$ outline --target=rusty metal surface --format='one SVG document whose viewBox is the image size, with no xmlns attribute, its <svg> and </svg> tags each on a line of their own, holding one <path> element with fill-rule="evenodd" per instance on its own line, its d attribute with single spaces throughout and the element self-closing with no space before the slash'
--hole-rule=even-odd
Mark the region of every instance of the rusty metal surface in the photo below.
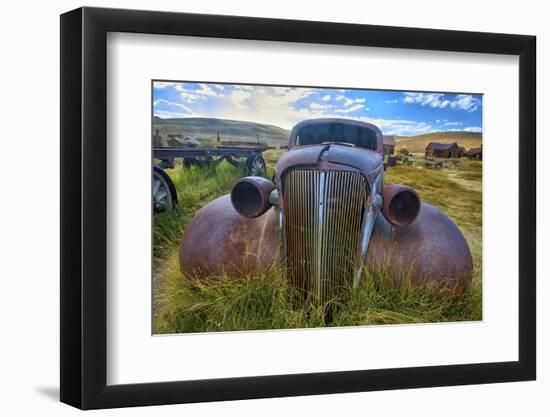
<svg viewBox="0 0 550 417">
<path fill-rule="evenodd" d="M 320 160 L 322 153 L 326 151 L 327 145 L 310 145 L 290 150 L 282 155 L 278 160 L 275 168 L 276 176 L 280 176 L 287 168 L 291 167 L 308 166 L 312 166 L 318 163 Z"/>
<path fill-rule="evenodd" d="M 353 280 L 361 227 L 361 217 L 366 204 L 367 188 L 365 179 L 360 173 L 349 171 L 322 171 L 293 169 L 285 178 L 285 201 L 284 218 L 287 276 L 292 285 L 312 301 L 324 305 L 329 301 L 338 298 L 344 288 L 350 288 Z"/>
<path fill-rule="evenodd" d="M 236 276 L 255 272 L 275 263 L 286 268 L 289 279 L 305 292 L 314 293 L 320 302 L 326 302 L 348 278 L 351 282 L 364 257 L 360 253 L 359 240 L 363 249 L 368 245 L 364 267 L 369 270 L 388 270 L 395 279 L 408 279 L 417 284 L 434 282 L 441 286 L 462 290 L 470 279 L 473 268 L 470 250 L 459 228 L 437 208 L 421 202 L 415 190 L 402 185 L 383 186 L 383 144 L 381 132 L 373 125 L 340 119 L 322 119 L 323 124 L 330 120 L 370 128 L 380 137 L 376 151 L 342 144 L 327 144 L 294 146 L 298 127 L 321 122 L 314 119 L 298 124 L 291 133 L 289 151 L 277 161 L 274 178 L 278 194 L 278 208 L 270 208 L 269 195 L 274 185 L 264 179 L 242 179 L 236 184 L 245 184 L 252 192 L 250 201 L 245 201 L 248 193 L 232 193 L 233 201 L 243 216 L 236 211 L 229 196 L 220 197 L 198 211 L 185 230 L 180 244 L 180 270 L 186 274 L 206 278 L 226 272 Z M 363 230 L 367 212 L 371 213 L 369 230 Z M 373 211 L 373 201 L 378 201 L 383 211 Z"/>
<path fill-rule="evenodd" d="M 179 258 L 181 272 L 190 276 L 206 278 L 220 274 L 224 271 L 235 276 L 257 272 L 262 267 L 269 265 L 277 258 L 280 244 L 277 212 L 272 208 L 261 216 L 251 219 L 239 215 L 233 207 L 229 195 L 225 195 L 211 202 L 198 211 L 187 226 L 181 240 Z"/>
<path fill-rule="evenodd" d="M 473 267 L 471 254 L 466 241 L 457 226 L 438 209 L 423 202 L 417 219 L 412 225 L 395 228 L 381 215 L 378 216 L 366 260 L 366 268 L 370 270 L 382 269 L 387 270 L 397 279 L 411 279 L 413 283 L 420 284 L 434 282 L 443 287 L 452 287 L 462 291 L 470 280 Z M 228 195 L 219 198 L 198 211 L 189 224 L 182 238 L 180 249 L 180 268 L 183 273 L 205 279 L 218 275 L 224 271 L 239 277 L 242 273 L 252 273 L 279 261 L 280 236 L 276 209 L 271 209 L 261 216 L 254 219 L 244 218 L 234 211 Z"/>
<path fill-rule="evenodd" d="M 443 287 L 451 287 L 461 291 L 471 279 L 473 268 L 472 256 L 466 240 L 456 225 L 444 214 L 438 208 L 422 202 L 419 214 L 415 222 L 408 226 L 398 227 L 393 227 L 384 217 L 379 215 L 375 227 L 375 232 L 370 242 L 369 251 L 366 262 L 366 267 L 370 270 L 380 269 L 389 271 L 395 279 L 409 279 L 414 283 L 419 284 L 434 282 Z"/>
<path fill-rule="evenodd" d="M 298 147 L 286 153 L 277 161 L 275 169 L 275 182 L 278 184 L 289 168 L 319 168 L 323 165 L 332 164 L 334 169 L 346 169 L 345 167 L 356 169 L 364 175 L 370 186 L 378 175 L 383 171 L 383 159 L 380 154 L 371 150 L 338 144 L 330 145 L 311 145 L 302 147 Z M 339 168 L 334 166 L 339 164 Z"/>
<path fill-rule="evenodd" d="M 364 128 L 371 130 L 377 136 L 377 147 L 376 152 L 383 156 L 383 136 L 379 128 L 372 124 L 356 120 L 337 118 L 323 118 L 321 119 L 313 119 L 305 120 L 295 125 L 290 133 L 289 144 L 289 150 L 290 150 L 296 147 L 296 139 L 298 131 L 303 127 L 318 124 L 335 123 Z"/>
<path fill-rule="evenodd" d="M 383 204 L 382 212 L 387 220 L 395 226 L 405 226 L 413 223 L 417 218 L 421 208 L 421 202 L 419 197 L 415 190 L 407 186 L 399 184 L 385 185 L 382 190 Z"/>
<path fill-rule="evenodd" d="M 241 178 L 234 183 L 231 193 L 231 201 L 236 211 L 241 215 L 248 218 L 254 218 L 259 216 L 266 212 L 271 206 L 269 199 L 269 195 L 275 186 L 272 182 L 262 177 L 252 176 Z"/>
<path fill-rule="evenodd" d="M 456 226 L 437 209 L 423 203 L 418 218 L 412 225 L 394 228 L 383 216 L 379 215 L 369 246 L 366 268 L 372 271 L 378 269 L 387 270 L 397 279 L 411 279 L 413 283 L 421 284 L 429 282 L 434 282 L 443 287 L 452 287 L 462 291 L 470 279 L 473 267 L 471 255 L 466 241 Z M 227 195 L 213 202 L 198 212 L 187 228 L 182 238 L 180 249 L 180 268 L 183 273 L 201 278 L 213 277 L 225 272 L 237 277 L 243 274 L 254 273 L 276 262 L 283 261 L 279 258 L 280 236 L 276 209 L 270 209 L 263 215 L 254 219 L 244 218 L 234 211 Z M 336 262 L 344 260 L 339 255 L 328 254 L 324 262 Z"/>
</svg>

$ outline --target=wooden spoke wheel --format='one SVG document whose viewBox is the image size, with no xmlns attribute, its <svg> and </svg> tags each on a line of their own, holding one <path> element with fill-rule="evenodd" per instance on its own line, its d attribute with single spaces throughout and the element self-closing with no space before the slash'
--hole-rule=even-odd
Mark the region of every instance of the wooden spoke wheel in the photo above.
<svg viewBox="0 0 550 417">
<path fill-rule="evenodd" d="M 174 206 L 177 201 L 177 196 L 175 187 L 169 176 L 161 169 L 154 166 L 152 184 L 152 198 L 154 214 L 173 210 Z"/>
<path fill-rule="evenodd" d="M 254 155 L 247 158 L 246 164 L 248 171 L 249 175 L 255 176 L 266 177 L 266 164 L 264 160 L 261 155 Z"/>
</svg>

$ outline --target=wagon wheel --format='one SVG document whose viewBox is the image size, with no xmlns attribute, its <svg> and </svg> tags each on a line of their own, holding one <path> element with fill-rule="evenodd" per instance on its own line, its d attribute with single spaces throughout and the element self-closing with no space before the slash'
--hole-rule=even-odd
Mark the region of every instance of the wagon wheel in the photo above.
<svg viewBox="0 0 550 417">
<path fill-rule="evenodd" d="M 266 173 L 266 164 L 262 156 L 257 154 L 252 156 L 248 157 L 246 161 L 246 166 L 250 175 L 254 176 L 258 176 L 265 177 Z"/>
<path fill-rule="evenodd" d="M 173 210 L 174 206 L 177 201 L 177 196 L 175 187 L 168 175 L 161 169 L 154 166 L 152 184 L 152 196 L 154 213 L 164 212 Z"/>
</svg>

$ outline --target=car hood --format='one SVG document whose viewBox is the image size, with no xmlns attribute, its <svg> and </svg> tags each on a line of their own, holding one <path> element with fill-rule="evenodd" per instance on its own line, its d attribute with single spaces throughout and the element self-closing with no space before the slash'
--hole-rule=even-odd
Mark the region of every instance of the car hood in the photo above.
<svg viewBox="0 0 550 417">
<path fill-rule="evenodd" d="M 277 184 L 289 169 L 298 167 L 311 169 L 336 170 L 340 166 L 361 172 L 366 178 L 370 186 L 373 182 L 383 170 L 383 159 L 381 155 L 375 151 L 341 144 L 321 144 L 294 148 L 283 155 L 277 162 L 275 169 L 275 180 Z"/>
</svg>

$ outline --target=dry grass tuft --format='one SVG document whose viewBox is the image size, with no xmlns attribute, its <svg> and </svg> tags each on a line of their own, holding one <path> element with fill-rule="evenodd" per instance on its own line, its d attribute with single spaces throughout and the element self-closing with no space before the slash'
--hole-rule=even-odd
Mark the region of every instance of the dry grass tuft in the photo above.
<svg viewBox="0 0 550 417">
<path fill-rule="evenodd" d="M 397 280 L 384 271 L 365 272 L 359 289 L 350 293 L 347 302 L 333 301 L 322 307 L 293 304 L 293 291 L 288 285 L 283 271 L 275 266 L 256 276 L 235 281 L 226 275 L 204 283 L 181 276 L 178 263 L 178 246 L 182 231 L 196 210 L 215 198 L 230 191 L 233 182 L 244 174 L 244 170 L 224 163 L 216 167 L 196 168 L 178 168 L 168 171 L 177 186 L 180 201 L 176 211 L 156 216 L 154 227 L 155 278 L 154 283 L 154 333 L 175 333 L 300 328 L 386 324 L 421 323 L 480 320 L 482 308 L 482 284 L 481 269 L 482 257 L 481 190 L 482 168 L 481 162 L 463 160 L 456 168 L 435 170 L 414 166 L 397 166 L 386 171 L 386 183 L 404 183 L 416 189 L 423 200 L 440 208 L 458 225 L 470 245 L 474 261 L 474 275 L 470 287 L 461 295 L 429 285 L 420 287 L 411 285 L 405 277 Z M 270 172 L 278 155 L 267 155 Z M 332 311 L 331 320 L 328 324 L 325 317 L 328 310 Z"/>
</svg>

